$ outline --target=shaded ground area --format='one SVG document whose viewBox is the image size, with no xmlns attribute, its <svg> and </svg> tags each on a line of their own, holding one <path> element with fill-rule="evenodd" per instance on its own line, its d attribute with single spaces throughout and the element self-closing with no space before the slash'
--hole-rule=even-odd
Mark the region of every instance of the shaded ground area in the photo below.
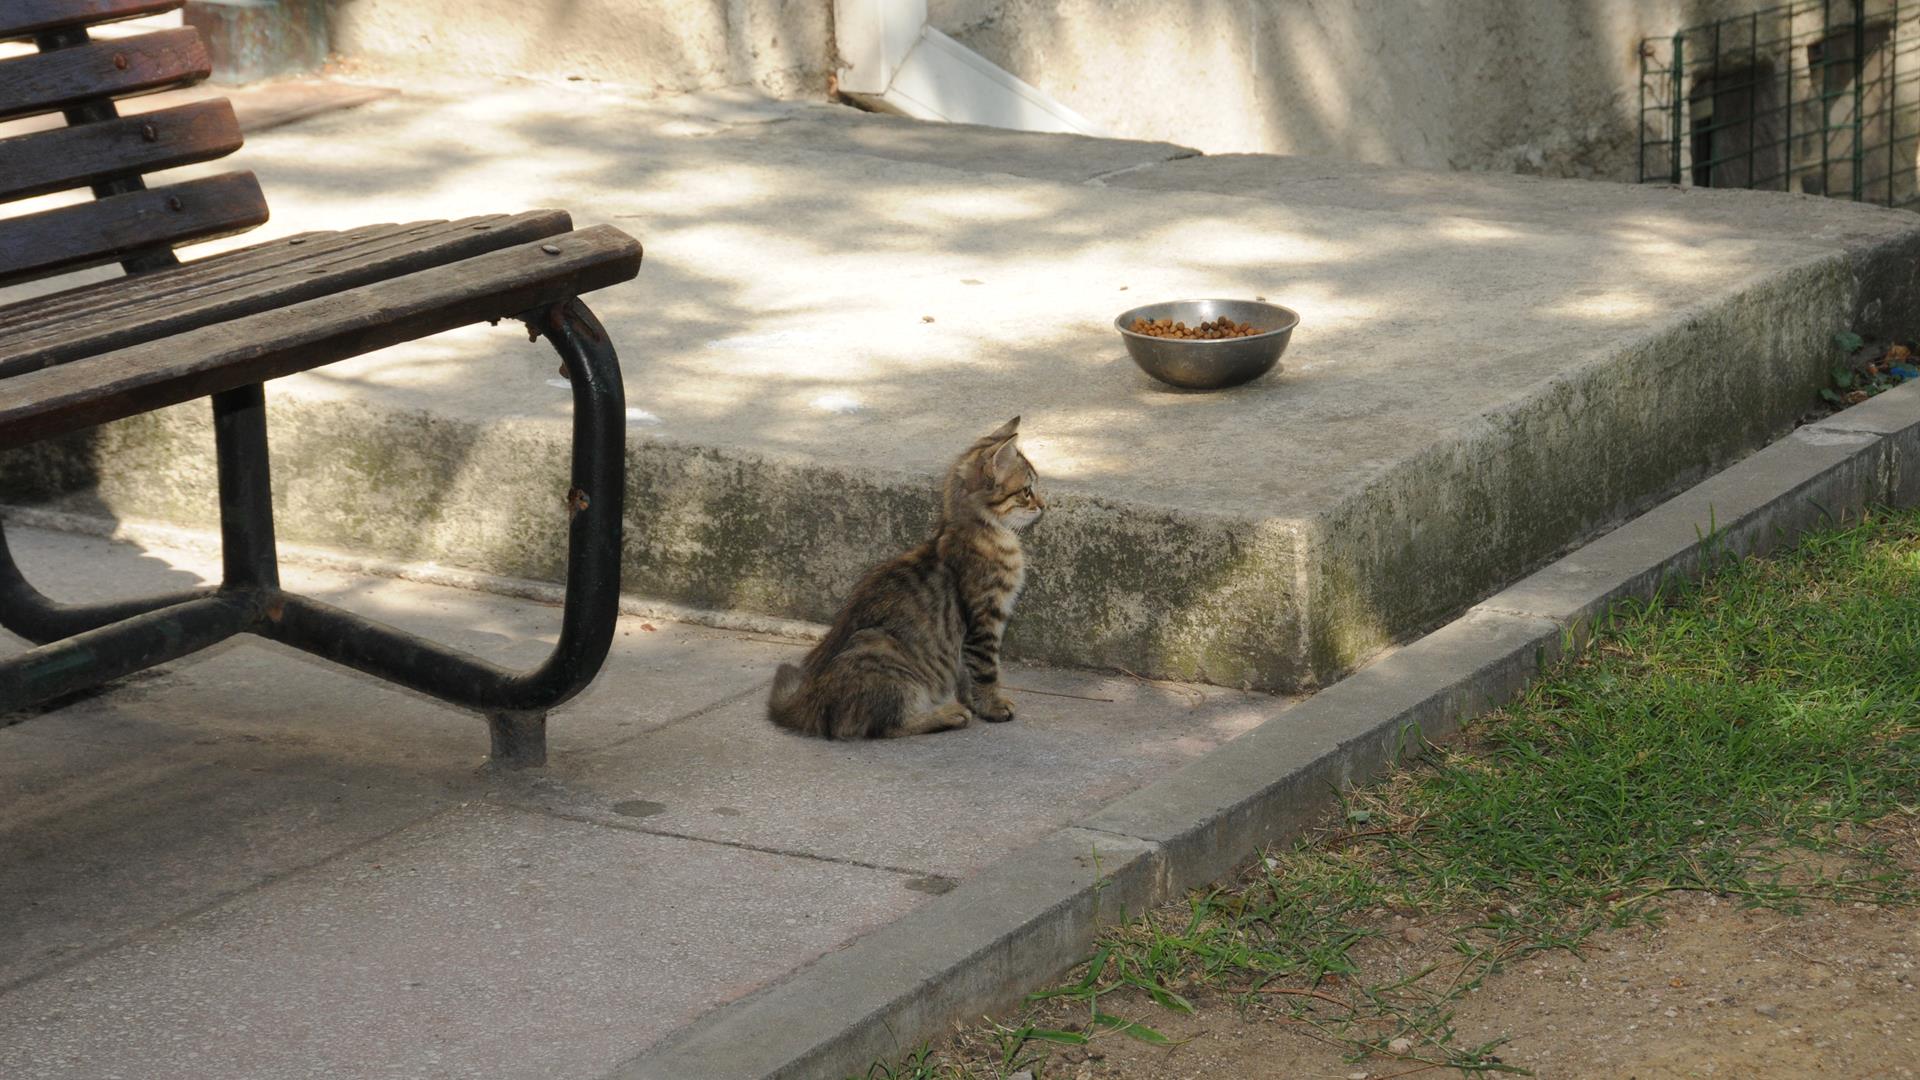
<svg viewBox="0 0 1920 1080">
<path fill-rule="evenodd" d="M 1904 1076 L 1920 1062 L 1912 1018 L 1920 1012 L 1920 889 L 1920 678 L 1910 660 L 1920 628 L 1920 514 L 1902 511 L 1815 535 L 1777 559 L 1735 563 L 1657 603 L 1625 607 L 1585 655 L 1562 665 L 1507 708 L 1471 723 L 1459 742 L 1344 798 L 1338 811 L 1295 845 L 1270 851 L 1234 880 L 1105 933 L 1088 964 L 1026 1011 L 965 1031 L 939 1050 L 872 1074 L 915 1077 L 1100 1077 L 1481 1075 L 1522 1071 L 1553 1077 Z"/>
<path fill-rule="evenodd" d="M 627 616 L 602 677 L 551 718 L 551 766 L 531 775 L 482 775 L 486 728 L 479 719 L 265 643 L 243 638 L 34 716 L 0 719 L 0 1076 L 15 1078 L 412 1076 L 591 1077 L 604 1075 L 696 1019 L 934 900 L 985 867 L 1285 709 L 1283 699 L 1028 667 L 1007 673 L 1020 719 L 939 737 L 852 744 L 800 739 L 765 722 L 762 701 L 773 670 L 802 644 Z M 287 586 L 519 667 L 535 663 L 550 647 L 559 620 L 552 607 L 490 595 L 288 565 Z M 192 549 L 140 547 L 16 526 L 7 533 L 26 575 L 50 594 L 75 600 L 193 586 L 218 571 L 218 561 Z M 0 633 L 0 656 L 24 646 Z"/>
</svg>

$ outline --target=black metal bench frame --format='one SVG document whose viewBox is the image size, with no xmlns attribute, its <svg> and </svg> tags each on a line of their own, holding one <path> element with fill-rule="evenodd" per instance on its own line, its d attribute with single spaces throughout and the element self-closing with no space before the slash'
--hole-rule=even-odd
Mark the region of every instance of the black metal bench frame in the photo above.
<svg viewBox="0 0 1920 1080">
<path fill-rule="evenodd" d="M 491 729 L 493 761 L 510 767 L 544 764 L 546 711 L 582 690 L 596 675 L 610 648 L 617 615 L 624 494 L 625 404 L 620 368 L 606 331 L 575 294 L 528 309 L 496 311 L 476 318 L 519 318 L 557 350 L 572 385 L 574 407 L 567 576 L 559 640 L 548 659 L 530 671 L 516 672 L 280 587 L 272 511 L 265 397 L 259 366 L 236 365 L 227 383 L 209 391 L 206 373 L 128 390 L 123 386 L 50 417 L 31 400 L 6 400 L 5 368 L 0 367 L 0 449 L 195 397 L 210 396 L 213 408 L 223 559 L 222 582 L 214 587 L 128 601 L 81 605 L 61 604 L 41 594 L 22 576 L 0 529 L 0 624 L 38 646 L 0 662 L 0 713 L 22 710 L 187 655 L 244 632 L 267 638 L 485 715 Z M 8 0 L 31 10 L 123 17 L 177 5 L 151 0 Z M 180 266 L 169 245 L 119 257 L 130 276 Z M 366 351 L 328 342 L 312 364 L 308 356 L 267 370 L 295 370 Z M 35 35 L 43 51 L 87 41 L 82 25 Z M 69 125 L 117 117 L 111 99 L 67 111 Z M 143 189 L 136 177 L 93 185 L 98 198 Z M 475 311 L 456 304 L 458 317 L 440 317 L 433 326 L 475 322 Z M 418 325 L 388 336 L 421 337 Z"/>
</svg>

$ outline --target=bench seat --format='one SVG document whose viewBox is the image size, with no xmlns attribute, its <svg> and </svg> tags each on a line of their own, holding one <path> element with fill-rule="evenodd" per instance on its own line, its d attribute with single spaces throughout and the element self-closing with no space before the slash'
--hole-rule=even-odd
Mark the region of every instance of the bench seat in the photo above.
<svg viewBox="0 0 1920 1080">
<path fill-rule="evenodd" d="M 625 490 L 625 397 L 619 358 L 580 295 L 636 277 L 642 258 L 640 243 L 609 225 L 580 229 L 560 210 L 305 233 L 182 263 L 174 248 L 250 230 L 269 218 L 256 176 L 242 169 L 147 186 L 148 175 L 215 160 L 241 147 L 242 134 L 230 104 L 216 99 L 122 117 L 117 101 L 201 81 L 211 72 L 206 48 L 191 26 L 94 40 L 92 26 L 176 9 L 182 0 L 0 0 L 0 41 L 29 40 L 35 50 L 0 58 L 0 122 L 26 118 L 28 130 L 0 137 L 0 204 L 69 191 L 93 196 L 0 218 L 0 285 L 58 281 L 58 275 L 117 263 L 126 276 L 45 293 L 0 308 L 0 452 L 204 396 L 211 402 L 221 524 L 222 580 L 218 586 L 110 603 L 71 604 L 40 594 L 21 573 L 0 531 L 0 624 L 36 646 L 0 660 L 0 719 L 247 633 L 282 643 L 486 716 L 495 764 L 519 768 L 544 763 L 546 712 L 587 686 L 607 657 L 617 616 Z M 273 379 L 474 323 L 517 319 L 558 353 L 573 394 L 572 459 L 567 487 L 553 492 L 552 508 L 567 521 L 567 574 L 558 641 L 543 663 L 517 672 L 281 588 L 274 532 L 265 384 Z"/>
<path fill-rule="evenodd" d="M 607 225 L 569 233 L 565 214 L 537 212 L 504 218 L 428 223 L 346 233 L 314 233 L 144 275 L 136 281 L 100 283 L 0 310 L 0 450 L 306 369 L 488 319 L 526 312 L 634 277 L 642 258 L 639 243 Z"/>
</svg>

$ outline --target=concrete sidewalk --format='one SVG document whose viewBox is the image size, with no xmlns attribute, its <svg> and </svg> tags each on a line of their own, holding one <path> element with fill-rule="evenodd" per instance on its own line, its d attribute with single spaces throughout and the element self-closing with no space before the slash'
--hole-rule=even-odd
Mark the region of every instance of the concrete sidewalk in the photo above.
<svg viewBox="0 0 1920 1080">
<path fill-rule="evenodd" d="M 1920 289 L 1920 217 L 1836 200 L 1420 172 L 1275 157 L 1199 157 L 1179 146 L 919 124 L 832 107 L 718 94 L 652 101 L 588 84 L 431 87 L 255 135 L 233 162 L 259 172 L 275 217 L 261 236 L 548 206 L 631 230 L 649 251 L 639 280 L 589 297 L 621 350 L 630 396 L 626 590 L 704 608 L 823 620 L 860 569 L 921 537 L 936 473 L 959 446 L 1017 413 L 1055 514 L 1032 537 L 1034 573 L 1007 645 L 1015 656 L 1248 687 L 1324 686 L 1382 647 L 1441 621 L 1564 549 L 1780 435 L 1815 398 L 1840 329 L 1908 334 Z M 318 546 L 553 581 L 563 549 L 567 394 L 547 350 L 482 325 L 276 382 L 269 388 L 281 537 Z M 83 489 L 67 506 L 190 525 L 213 520 L 207 410 L 196 402 L 0 463 L 0 494 Z M 1134 370 L 1109 322 L 1132 304 L 1186 295 L 1264 296 L 1303 313 L 1282 372 L 1227 393 L 1172 393 Z"/>
<path fill-rule="evenodd" d="M 602 1077 L 701 1017 L 922 906 L 979 872 L 1283 711 L 1283 698 L 1021 666 L 1008 673 L 1021 719 L 942 736 L 860 745 L 807 740 L 772 729 L 761 704 L 773 667 L 802 648 L 794 642 L 627 616 L 601 679 L 553 717 L 551 766 L 528 776 L 481 774 L 487 736 L 480 720 L 248 637 L 0 730 L 0 1077 L 29 1078 Z M 289 567 L 287 585 L 514 665 L 535 662 L 550 647 L 557 611 L 493 595 Z M 78 599 L 198 584 L 219 568 L 207 555 L 14 527 L 8 530 L 24 570 L 54 596 Z M 25 647 L 0 633 L 0 656 Z"/>
<path fill-rule="evenodd" d="M 1023 716 L 1014 723 L 890 743 L 822 743 L 775 730 L 759 714 L 770 670 L 801 647 L 796 641 L 625 617 L 602 678 L 552 719 L 553 764 L 532 773 L 481 773 L 479 720 L 247 638 L 0 728 L 0 1076 L 25 1078 L 556 1077 L 614 1080 L 835 1080 L 1016 998 L 1083 957 L 1099 926 L 1214 880 L 1321 813 L 1328 791 L 1348 787 L 1519 691 L 1545 662 L 1579 646 L 1616 601 L 1647 597 L 1729 553 L 1762 552 L 1812 527 L 1920 498 L 1920 386 L 1906 386 L 1796 432 L 1523 580 L 1445 626 L 1305 701 L 1020 665 L 1007 674 Z M 518 665 L 549 646 L 554 610 L 493 595 L 317 569 L 292 551 L 288 585 Z M 137 526 L 133 545 L 21 526 L 9 511 L 23 569 L 55 594 L 83 599 L 199 584 L 217 568 L 209 537 Z"/>
</svg>

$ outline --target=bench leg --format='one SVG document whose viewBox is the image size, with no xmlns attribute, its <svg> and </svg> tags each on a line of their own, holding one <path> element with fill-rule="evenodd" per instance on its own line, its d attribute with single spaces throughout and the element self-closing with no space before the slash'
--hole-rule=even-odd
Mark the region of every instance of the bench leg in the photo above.
<svg viewBox="0 0 1920 1080">
<path fill-rule="evenodd" d="M 266 605 L 263 590 L 277 589 L 263 390 L 258 384 L 215 394 L 213 400 L 225 570 L 222 586 L 125 601 L 83 605 L 60 604 L 41 594 L 25 580 L 0 530 L 0 624 L 41 647 L 0 664 L 0 712 L 19 709 L 98 685 L 192 653 L 251 627 Z"/>
<path fill-rule="evenodd" d="M 279 586 L 272 502 L 264 388 L 258 383 L 214 394 L 213 404 L 223 565 L 223 589 L 277 588 Z"/>
<path fill-rule="evenodd" d="M 515 769 L 542 766 L 546 763 L 546 737 L 547 713 L 543 710 L 522 711 L 488 711 L 486 715 L 491 735 L 490 762 L 497 768 Z"/>
<path fill-rule="evenodd" d="M 192 652 L 239 631 L 257 634 L 485 715 L 492 734 L 493 759 L 506 767 L 544 764 L 546 711 L 582 690 L 597 674 L 611 646 L 617 616 L 625 483 L 625 397 L 617 358 L 604 330 L 584 304 L 575 298 L 520 316 L 558 350 L 573 385 L 572 484 L 564 499 L 569 525 L 567 580 L 559 640 L 549 658 L 529 672 L 515 672 L 324 603 L 279 590 L 263 390 L 257 383 L 213 395 L 225 573 L 222 587 L 145 600 L 78 607 L 55 604 L 24 582 L 0 534 L 0 624 L 44 647 L 0 662 L 0 711 L 21 708 Z"/>
<path fill-rule="evenodd" d="M 89 604 L 63 604 L 41 594 L 25 578 L 19 569 L 6 542 L 4 527 L 0 525 L 0 626 L 36 644 L 46 644 L 161 609 L 172 607 L 212 595 L 215 591 L 207 587 L 140 599 Z"/>
<path fill-rule="evenodd" d="M 0 713 L 23 709 L 191 654 L 244 631 L 255 616 L 246 602 L 229 597 L 207 596 L 139 615 L 43 645 L 0 662 Z"/>
<path fill-rule="evenodd" d="M 618 361 L 605 330 L 577 297 L 520 317 L 558 351 L 572 384 L 574 404 L 571 475 L 564 511 L 569 518 L 567 575 L 559 641 L 545 662 L 528 672 L 514 672 L 310 598 L 282 593 L 255 633 L 488 716 L 496 761 L 517 766 L 544 763 L 545 711 L 581 691 L 599 671 L 615 634 L 624 510 L 626 403 Z"/>
</svg>

